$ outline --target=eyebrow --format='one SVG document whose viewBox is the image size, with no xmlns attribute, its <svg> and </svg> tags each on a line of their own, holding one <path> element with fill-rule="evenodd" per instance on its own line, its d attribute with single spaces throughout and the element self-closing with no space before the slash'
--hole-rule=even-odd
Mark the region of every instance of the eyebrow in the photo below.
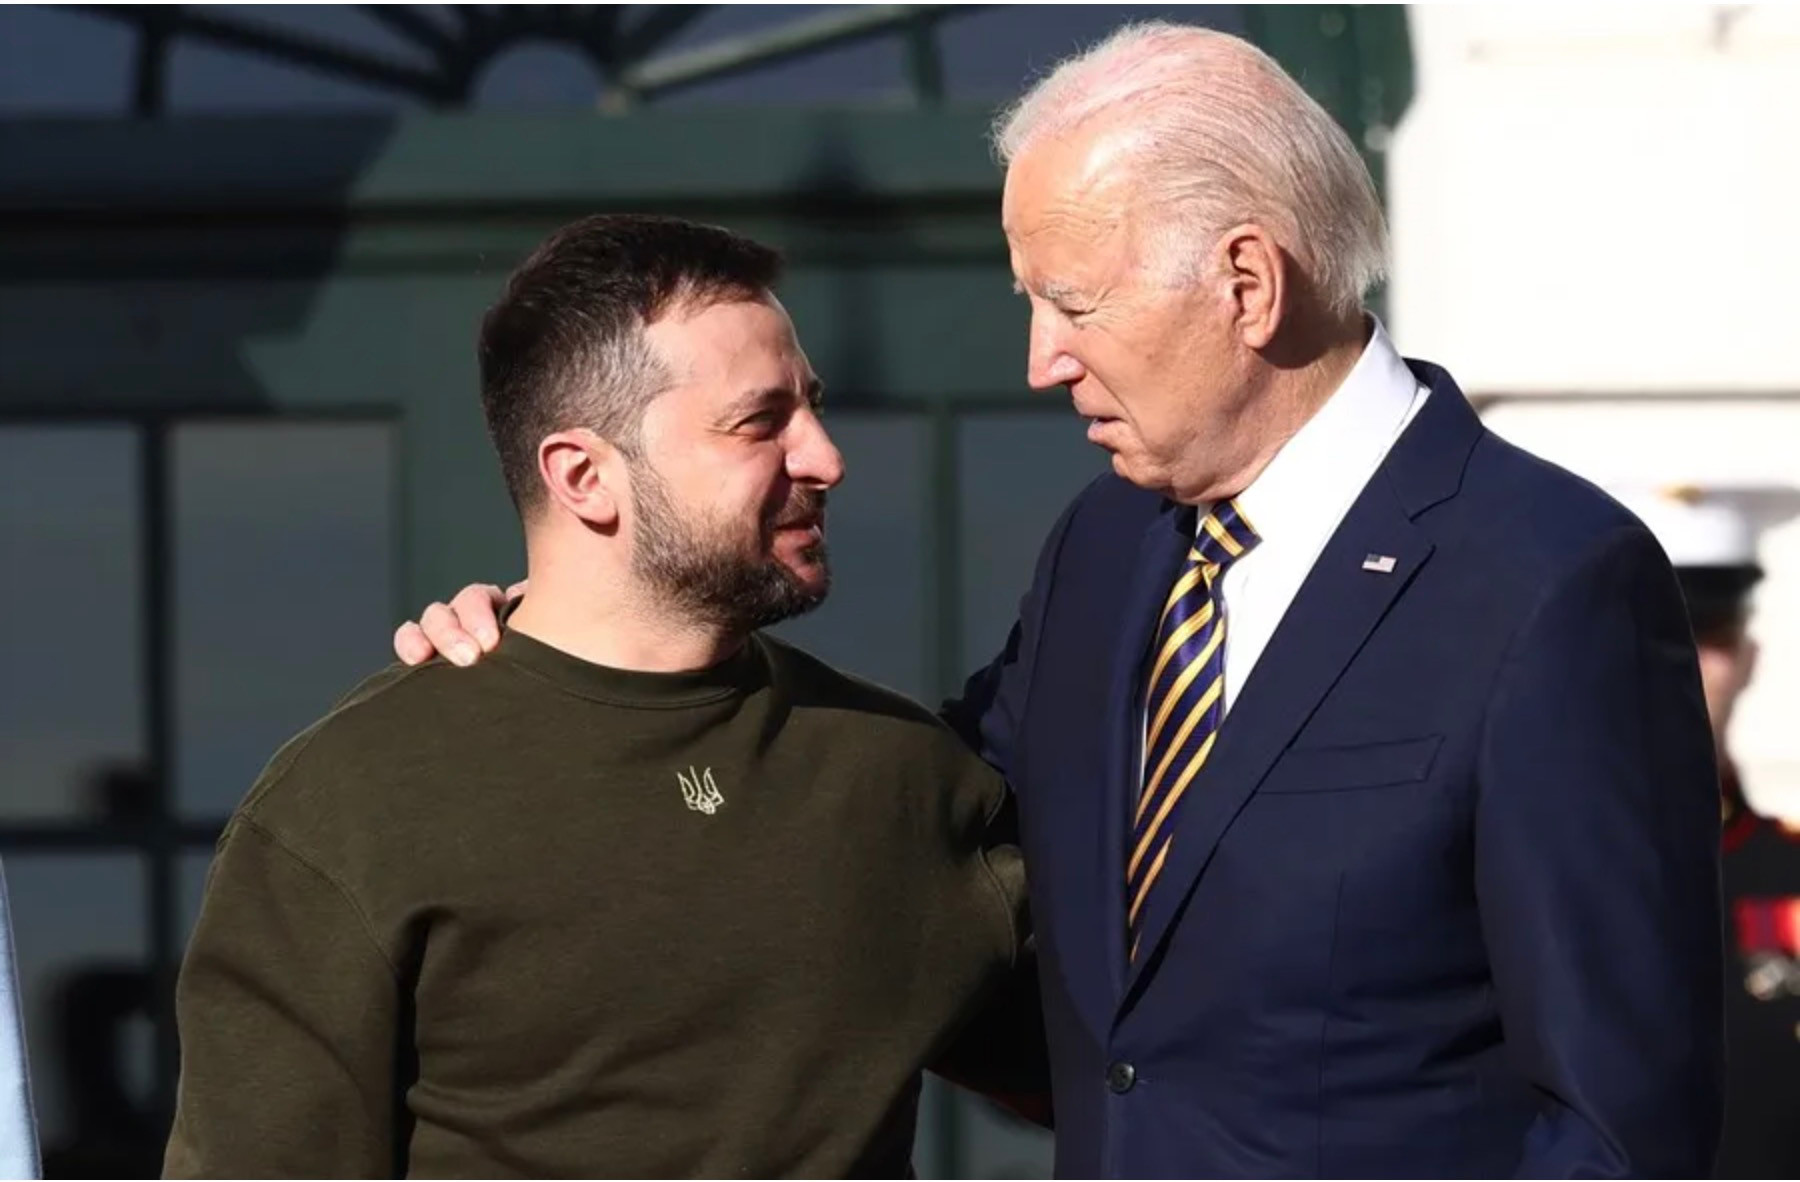
<svg viewBox="0 0 1800 1182">
<path fill-rule="evenodd" d="M 1050 280 L 1042 285 L 1038 293 L 1044 299 L 1052 303 L 1059 303 L 1079 299 L 1080 292 L 1070 284 Z M 1025 295 L 1027 289 L 1016 279 L 1013 284 L 1014 295 Z"/>
<path fill-rule="evenodd" d="M 792 388 L 783 386 L 773 386 L 748 391 L 730 403 L 721 416 L 721 421 L 732 421 L 765 407 L 791 402 L 793 397 Z M 820 378 L 814 377 L 808 383 L 803 393 L 804 399 L 810 407 L 818 407 L 823 400 L 824 386 Z"/>
</svg>

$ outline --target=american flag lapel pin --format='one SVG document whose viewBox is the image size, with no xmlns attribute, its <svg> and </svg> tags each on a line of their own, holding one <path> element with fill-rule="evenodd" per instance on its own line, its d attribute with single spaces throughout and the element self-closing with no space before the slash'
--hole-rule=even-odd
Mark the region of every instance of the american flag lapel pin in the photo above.
<svg viewBox="0 0 1800 1182">
<path fill-rule="evenodd" d="M 1392 573 L 1396 567 L 1396 557 L 1388 555 L 1370 554 L 1366 555 L 1362 563 L 1362 570 L 1385 574 Z"/>
</svg>

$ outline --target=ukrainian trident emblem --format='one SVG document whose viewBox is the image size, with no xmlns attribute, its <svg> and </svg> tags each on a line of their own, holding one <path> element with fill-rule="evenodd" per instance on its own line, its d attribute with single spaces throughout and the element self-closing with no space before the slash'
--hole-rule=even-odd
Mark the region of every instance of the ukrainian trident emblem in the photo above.
<svg viewBox="0 0 1800 1182">
<path fill-rule="evenodd" d="M 689 809 L 712 816 L 724 802 L 723 798 L 717 787 L 710 767 L 700 772 L 691 766 L 686 773 L 677 772 L 686 805 Z"/>
</svg>

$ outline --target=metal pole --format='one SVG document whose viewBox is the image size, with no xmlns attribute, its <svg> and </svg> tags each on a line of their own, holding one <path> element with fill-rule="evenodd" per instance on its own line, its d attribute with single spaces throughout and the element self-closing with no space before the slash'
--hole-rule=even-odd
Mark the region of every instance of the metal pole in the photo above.
<svg viewBox="0 0 1800 1182">
<path fill-rule="evenodd" d="M 174 814 L 175 630 L 170 446 L 172 425 L 161 417 L 142 422 L 139 508 L 142 593 L 142 690 L 147 743 L 146 857 L 150 994 L 152 1008 L 154 1081 L 151 1097 L 152 1111 L 162 1120 L 173 1119 L 180 1044 L 173 1016 L 174 988 L 181 954 L 176 876 L 178 826 Z"/>
<path fill-rule="evenodd" d="M 162 114 L 166 101 L 166 79 L 169 22 L 166 14 L 159 12 L 148 16 L 139 27 L 135 78 L 134 113 L 141 118 L 151 118 Z"/>
<path fill-rule="evenodd" d="M 647 96 L 748 71 L 830 47 L 889 33 L 924 18 L 940 19 L 952 11 L 964 11 L 978 6 L 958 6 L 933 9 L 915 5 L 871 5 L 799 20 L 767 32 L 731 39 L 628 68 L 619 79 L 619 85 L 637 95 Z"/>
<path fill-rule="evenodd" d="M 915 19 L 906 32 L 906 45 L 909 71 L 913 85 L 915 101 L 922 106 L 934 106 L 940 104 L 945 96 L 942 61 L 936 36 L 936 15 L 927 15 Z"/>
</svg>

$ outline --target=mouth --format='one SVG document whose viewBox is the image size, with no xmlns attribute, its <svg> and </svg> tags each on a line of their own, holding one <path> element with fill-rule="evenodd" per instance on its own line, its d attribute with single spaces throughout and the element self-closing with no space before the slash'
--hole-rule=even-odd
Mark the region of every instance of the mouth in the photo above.
<svg viewBox="0 0 1800 1182">
<path fill-rule="evenodd" d="M 777 522 L 773 528 L 777 534 L 794 532 L 812 535 L 815 540 L 823 540 L 825 522 L 823 515 L 817 515 Z"/>
<path fill-rule="evenodd" d="M 777 538 L 791 538 L 798 534 L 806 545 L 819 545 L 823 543 L 827 513 L 826 498 L 824 492 L 808 490 L 801 494 L 791 497 L 768 528 L 770 540 Z"/>
</svg>

